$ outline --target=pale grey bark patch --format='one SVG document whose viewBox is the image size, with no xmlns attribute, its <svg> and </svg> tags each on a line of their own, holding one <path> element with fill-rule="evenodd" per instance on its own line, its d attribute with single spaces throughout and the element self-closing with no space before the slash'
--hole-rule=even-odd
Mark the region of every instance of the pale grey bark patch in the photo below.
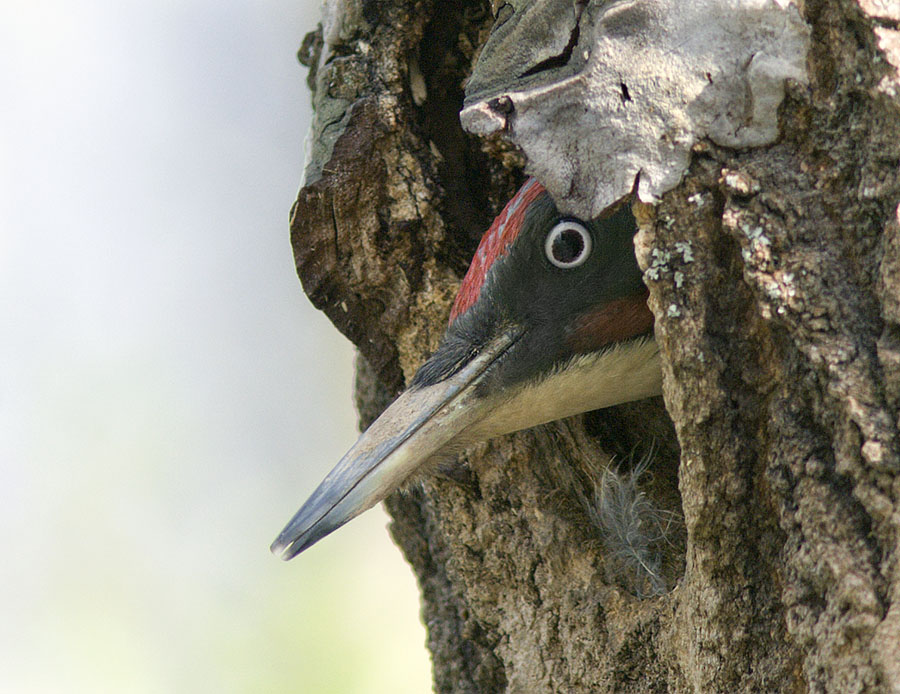
<svg viewBox="0 0 900 694">
<path fill-rule="evenodd" d="M 468 83 L 461 121 L 468 131 L 485 135 L 500 131 L 526 152 L 529 171 L 544 183 L 563 212 L 590 219 L 635 188 L 642 201 L 653 202 L 680 182 L 689 164 L 691 147 L 703 137 L 733 149 L 771 144 L 778 136 L 777 109 L 783 98 L 785 79 L 807 82 L 805 63 L 810 32 L 794 4 L 779 0 L 634 0 L 623 2 L 540 0 L 516 3 L 500 10 L 499 18 Z"/>
</svg>

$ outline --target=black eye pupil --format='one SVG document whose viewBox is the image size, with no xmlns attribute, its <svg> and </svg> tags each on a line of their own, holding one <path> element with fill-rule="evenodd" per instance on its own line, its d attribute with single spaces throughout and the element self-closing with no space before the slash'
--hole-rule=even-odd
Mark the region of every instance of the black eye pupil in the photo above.
<svg viewBox="0 0 900 694">
<path fill-rule="evenodd" d="M 553 227 L 545 238 L 544 247 L 545 256 L 553 265 L 561 269 L 569 269 L 578 267 L 584 263 L 591 253 L 592 243 L 590 235 L 584 225 L 572 220 L 562 220 Z"/>
<path fill-rule="evenodd" d="M 581 234 L 577 231 L 573 229 L 565 229 L 556 235 L 552 242 L 552 252 L 553 256 L 558 262 L 568 264 L 578 259 L 583 252 L 585 247 L 585 243 Z"/>
</svg>

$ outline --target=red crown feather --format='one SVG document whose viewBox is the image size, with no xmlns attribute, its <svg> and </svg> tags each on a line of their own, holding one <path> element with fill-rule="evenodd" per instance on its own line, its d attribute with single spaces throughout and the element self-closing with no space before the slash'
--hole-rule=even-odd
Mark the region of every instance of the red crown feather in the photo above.
<svg viewBox="0 0 900 694">
<path fill-rule="evenodd" d="M 461 285 L 450 314 L 450 323 L 452 323 L 475 303 L 489 271 L 495 261 L 507 253 L 509 247 L 520 232 L 526 211 L 531 203 L 546 190 L 535 178 L 529 178 L 514 196 L 510 200 L 483 236 Z"/>
</svg>

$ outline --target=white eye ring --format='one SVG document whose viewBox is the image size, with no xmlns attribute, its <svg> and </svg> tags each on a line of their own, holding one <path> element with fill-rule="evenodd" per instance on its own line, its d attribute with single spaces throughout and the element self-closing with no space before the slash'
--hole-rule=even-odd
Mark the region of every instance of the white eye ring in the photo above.
<svg viewBox="0 0 900 694">
<path fill-rule="evenodd" d="M 545 254 L 547 258 L 554 266 L 564 269 L 569 269 L 582 265 L 590 255 L 592 247 L 591 235 L 583 225 L 573 220 L 565 220 L 557 223 L 547 235 L 545 242 Z"/>
</svg>

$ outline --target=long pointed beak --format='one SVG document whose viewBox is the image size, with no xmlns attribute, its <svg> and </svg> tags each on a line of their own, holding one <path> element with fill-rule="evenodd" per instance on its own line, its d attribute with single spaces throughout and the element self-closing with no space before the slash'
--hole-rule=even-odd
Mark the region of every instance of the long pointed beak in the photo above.
<svg viewBox="0 0 900 694">
<path fill-rule="evenodd" d="M 467 444 L 465 431 L 482 418 L 489 401 L 479 397 L 476 387 L 490 366 L 516 342 L 521 333 L 510 329 L 485 347 L 461 370 L 438 384 L 411 388 L 401 394 L 361 436 L 300 509 L 271 546 L 273 552 L 289 560 L 364 511 L 369 509 L 400 487 L 421 467 L 451 443 Z"/>
</svg>

